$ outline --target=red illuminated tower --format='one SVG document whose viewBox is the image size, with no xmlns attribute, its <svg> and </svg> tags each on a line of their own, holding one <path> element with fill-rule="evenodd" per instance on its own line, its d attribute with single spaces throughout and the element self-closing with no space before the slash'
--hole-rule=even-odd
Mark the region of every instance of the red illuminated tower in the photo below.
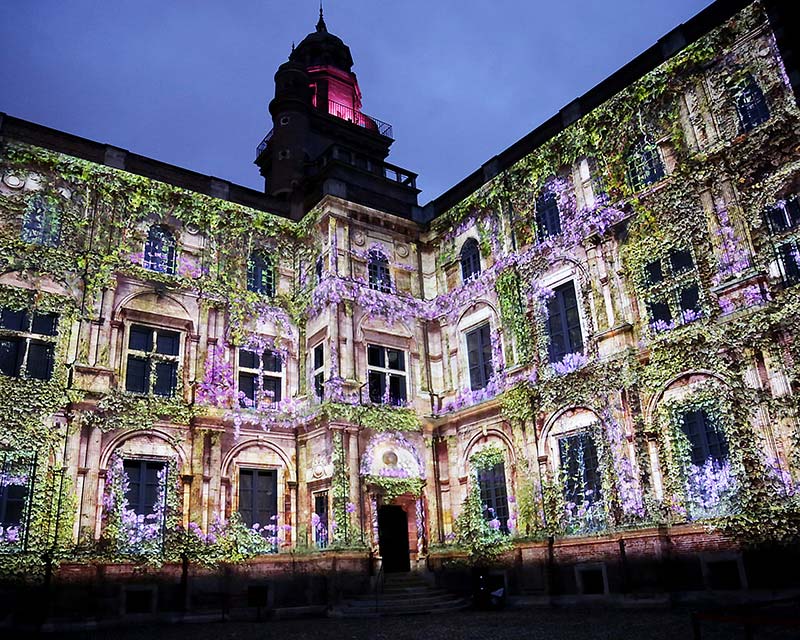
<svg viewBox="0 0 800 640">
<path fill-rule="evenodd" d="M 292 218 L 299 219 L 327 193 L 409 217 L 417 214 L 416 175 L 384 162 L 393 141 L 391 126 L 361 112 L 361 94 L 356 75 L 352 72 L 353 62 L 349 47 L 338 37 L 329 33 L 321 10 L 315 31 L 306 36 L 291 53 L 288 61 L 280 66 L 275 76 L 275 96 L 269 106 L 273 127 L 258 147 L 256 163 L 265 179 L 265 191 L 269 194 L 289 201 Z"/>
</svg>

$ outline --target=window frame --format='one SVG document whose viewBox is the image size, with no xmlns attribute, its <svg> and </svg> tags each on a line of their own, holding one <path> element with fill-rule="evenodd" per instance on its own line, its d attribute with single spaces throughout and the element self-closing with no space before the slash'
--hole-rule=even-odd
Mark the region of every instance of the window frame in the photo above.
<svg viewBox="0 0 800 640">
<path fill-rule="evenodd" d="M 322 402 L 325 398 L 325 369 L 324 342 L 320 342 L 311 349 L 311 366 L 313 391 L 318 401 Z"/>
<path fill-rule="evenodd" d="M 143 245 L 142 262 L 142 267 L 150 271 L 167 275 L 176 275 L 178 244 L 174 232 L 165 224 L 153 224 L 148 228 L 147 237 Z M 159 238 L 154 237 L 156 233 L 160 234 Z"/>
<path fill-rule="evenodd" d="M 0 343 L 17 343 L 15 362 L 12 373 L 0 369 L 0 375 L 24 379 L 33 379 L 45 381 L 52 379 L 56 364 L 55 360 L 58 338 L 60 315 L 54 312 L 48 312 L 29 309 L 12 309 L 8 307 L 0 307 Z M 32 347 L 43 347 L 43 352 L 45 356 L 42 370 L 45 375 L 34 375 L 30 366 Z M 34 324 L 38 318 L 50 318 L 52 322 L 52 328 L 49 332 L 34 331 Z M 19 328 L 5 327 L 6 314 L 22 314 L 22 320 Z"/>
<path fill-rule="evenodd" d="M 123 379 L 125 392 L 141 396 L 170 398 L 178 397 L 182 386 L 182 382 L 184 347 L 184 331 L 134 321 L 127 324 L 125 334 L 125 346 Z M 132 358 L 146 363 L 145 378 L 147 388 L 144 392 L 129 388 L 131 372 L 130 367 Z M 172 376 L 175 385 L 170 384 L 170 393 L 164 394 L 156 392 L 158 380 L 158 364 L 169 364 L 174 365 Z M 131 347 L 132 332 L 136 329 L 141 329 L 149 331 L 150 349 L 147 351 Z M 158 344 L 159 332 L 163 335 L 174 334 L 177 346 L 177 354 L 162 353 L 158 351 Z"/>
<path fill-rule="evenodd" d="M 125 496 L 129 509 L 137 515 L 148 515 L 157 512 L 159 493 L 162 489 L 161 484 L 158 480 L 158 475 L 168 467 L 166 461 L 153 458 L 144 458 L 132 457 L 123 459 L 123 468 L 128 484 L 129 489 Z M 147 501 L 147 486 L 155 486 L 156 490 L 154 500 L 149 511 L 144 511 Z M 148 483 L 146 475 L 149 468 L 155 469 L 156 484 Z M 138 466 L 139 472 L 138 480 L 134 481 L 129 472 L 129 467 Z M 130 498 L 134 485 L 138 485 L 138 494 L 134 503 Z M 163 501 L 162 507 L 166 507 L 166 494 L 168 477 L 165 481 Z"/>
<path fill-rule="evenodd" d="M 266 408 L 274 409 L 286 396 L 286 365 L 280 352 L 274 349 L 265 348 L 259 352 L 247 347 L 239 347 L 236 351 L 236 388 L 240 408 L 259 410 Z M 256 381 L 254 388 L 255 398 L 246 396 L 253 404 L 247 404 L 242 396 L 242 376 L 247 376 Z M 266 392 L 264 384 L 264 379 L 269 379 L 275 384 L 278 391 L 277 398 L 273 397 L 272 402 L 264 403 Z M 259 364 L 258 368 L 242 366 L 241 361 L 241 355 L 243 351 L 253 354 L 256 358 Z M 266 363 L 268 353 L 274 362 L 279 364 L 279 370 L 269 369 Z"/>
<path fill-rule="evenodd" d="M 770 108 L 763 90 L 753 74 L 749 73 L 734 87 L 733 100 L 738 120 L 740 133 L 748 133 L 770 120 L 772 116 Z"/>
<path fill-rule="evenodd" d="M 689 457 L 691 464 L 702 467 L 711 457 L 718 463 L 723 463 L 730 459 L 730 451 L 726 436 L 714 422 L 705 410 L 701 409 L 688 409 L 682 413 L 680 427 L 681 433 L 688 441 L 691 447 Z M 697 439 L 693 439 L 687 424 L 690 419 L 698 426 L 695 432 Z"/>
<path fill-rule="evenodd" d="M 407 351 L 390 346 L 368 343 L 366 347 L 367 383 L 369 399 L 372 404 L 387 404 L 385 400 L 388 395 L 388 406 L 401 406 L 408 402 L 409 392 L 409 360 Z M 389 366 L 389 351 L 402 353 L 403 369 L 396 369 Z M 372 392 L 371 378 L 373 374 L 383 376 L 383 390 L 379 397 Z M 384 366 L 370 364 L 370 349 L 380 349 L 383 353 Z M 402 379 L 402 390 L 401 397 L 392 398 L 391 387 L 391 378 Z"/>
<path fill-rule="evenodd" d="M 640 277 L 643 289 L 644 307 L 646 311 L 647 326 L 657 333 L 693 322 L 704 315 L 704 292 L 701 286 L 697 262 L 693 245 L 689 244 L 684 247 L 669 247 L 658 256 L 643 265 Z M 695 289 L 695 307 L 689 307 L 684 304 L 687 299 L 687 293 Z M 661 278 L 653 279 L 656 266 Z"/>
<path fill-rule="evenodd" d="M 277 517 L 279 517 L 280 500 L 280 489 L 279 484 L 280 480 L 279 469 L 272 467 L 246 466 L 237 466 L 237 512 L 249 529 L 256 523 L 262 525 L 275 524 L 275 537 L 278 537 Z M 258 509 L 256 497 L 257 489 L 252 489 L 249 504 L 249 509 L 243 509 L 243 487 L 242 478 L 249 474 L 254 480 L 263 475 L 272 478 L 274 493 L 270 504 L 264 509 Z M 248 510 L 251 514 L 249 522 L 245 514 Z M 258 512 L 263 512 L 266 518 L 260 518 Z M 274 506 L 274 510 L 270 509 Z"/>
<path fill-rule="evenodd" d="M 784 287 L 789 287 L 800 283 L 800 193 L 793 193 L 787 197 L 777 201 L 771 206 L 765 209 L 764 216 L 769 234 L 775 261 L 777 265 L 779 276 Z"/>
<path fill-rule="evenodd" d="M 250 253 L 247 262 L 246 287 L 248 291 L 264 295 L 271 298 L 276 295 L 277 286 L 277 279 L 276 268 L 271 256 L 262 250 L 255 250 Z"/>
<path fill-rule="evenodd" d="M 368 251 L 367 258 L 367 266 L 368 284 L 369 288 L 384 293 L 392 293 L 393 289 L 391 275 L 388 258 L 383 251 L 373 248 Z"/>
<path fill-rule="evenodd" d="M 561 234 L 562 230 L 561 210 L 560 209 L 558 196 L 554 191 L 552 186 L 545 186 L 539 193 L 535 202 L 535 215 L 537 239 L 540 243 L 550 238 L 556 237 Z"/>
<path fill-rule="evenodd" d="M 482 271 L 480 248 L 478 242 L 475 238 L 471 237 L 465 240 L 459 253 L 459 260 L 462 279 L 462 283 L 467 283 L 478 278 Z"/>
<path fill-rule="evenodd" d="M 312 528 L 312 537 L 313 543 L 320 549 L 327 548 L 330 537 L 329 529 L 330 523 L 330 493 L 328 489 L 325 489 L 311 492 L 311 512 L 320 518 L 320 526 L 316 526 Z M 321 505 L 324 505 L 323 513 L 321 514 L 319 509 Z"/>
<path fill-rule="evenodd" d="M 633 192 L 639 192 L 661 181 L 667 177 L 666 165 L 660 145 L 656 142 L 650 142 L 646 135 L 637 139 L 629 148 L 626 160 L 626 172 L 629 186 Z"/>
<path fill-rule="evenodd" d="M 586 346 L 586 333 L 584 329 L 582 302 L 576 279 L 572 278 L 552 287 L 553 295 L 547 303 L 548 314 L 545 323 L 545 330 L 548 340 L 548 358 L 551 365 L 562 361 L 570 353 L 584 353 Z M 555 317 L 554 310 L 554 304 L 559 304 L 558 313 L 561 327 L 561 334 L 565 336 L 565 352 L 556 352 L 553 345 L 553 322 Z M 571 327 L 568 316 L 568 307 L 559 301 L 564 297 L 560 294 L 569 287 L 575 297 L 575 309 L 577 321 L 577 325 Z M 579 340 L 573 340 L 573 333 L 576 328 L 579 334 Z"/>
<path fill-rule="evenodd" d="M 508 483 L 505 468 L 505 462 L 502 461 L 489 468 L 480 468 L 476 470 L 476 479 L 478 483 L 482 505 L 486 506 L 484 517 L 487 521 L 492 520 L 492 510 L 494 517 L 500 521 L 500 531 L 509 534 L 508 523 L 510 512 L 508 498 Z"/>
<path fill-rule="evenodd" d="M 491 323 L 487 320 L 465 331 L 464 338 L 466 344 L 467 368 L 471 391 L 477 391 L 486 387 L 494 374 L 494 365 L 492 356 Z M 474 350 L 470 345 L 472 336 L 477 342 Z M 479 361 L 473 362 L 472 357 L 475 352 Z M 473 378 L 473 370 L 478 374 L 477 378 Z"/>
<path fill-rule="evenodd" d="M 56 248 L 60 246 L 61 240 L 63 210 L 59 203 L 54 197 L 47 194 L 36 193 L 29 199 L 24 212 L 20 237 L 23 242 L 50 248 Z"/>
</svg>

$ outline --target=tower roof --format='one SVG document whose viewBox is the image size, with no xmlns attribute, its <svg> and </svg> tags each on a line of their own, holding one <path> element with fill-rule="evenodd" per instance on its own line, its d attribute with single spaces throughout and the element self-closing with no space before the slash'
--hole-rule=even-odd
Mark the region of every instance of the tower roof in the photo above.
<svg viewBox="0 0 800 640">
<path fill-rule="evenodd" d="M 349 73 L 353 65 L 353 60 L 348 46 L 338 37 L 328 32 L 326 24 L 324 20 L 322 7 L 320 4 L 320 12 L 315 31 L 307 35 L 291 53 L 289 60 L 303 65 L 307 68 L 317 66 L 333 66 Z"/>
</svg>

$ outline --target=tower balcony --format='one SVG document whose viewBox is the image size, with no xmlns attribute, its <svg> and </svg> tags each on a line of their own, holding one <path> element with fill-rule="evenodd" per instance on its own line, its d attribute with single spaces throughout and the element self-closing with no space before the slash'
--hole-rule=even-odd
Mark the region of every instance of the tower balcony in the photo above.
<svg viewBox="0 0 800 640">
<path fill-rule="evenodd" d="M 338 118 L 352 123 L 369 130 L 374 131 L 383 136 L 393 139 L 393 129 L 391 124 L 382 121 L 374 117 L 366 115 L 350 106 L 331 101 L 328 101 L 328 114 Z"/>
</svg>

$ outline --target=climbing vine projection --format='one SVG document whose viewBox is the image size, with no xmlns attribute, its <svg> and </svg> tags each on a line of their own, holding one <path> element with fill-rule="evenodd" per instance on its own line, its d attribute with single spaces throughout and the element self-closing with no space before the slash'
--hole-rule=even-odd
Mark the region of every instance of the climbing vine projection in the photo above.
<svg viewBox="0 0 800 640">
<path fill-rule="evenodd" d="M 480 301 L 497 301 L 502 331 L 493 338 L 493 377 L 483 390 L 453 389 L 437 413 L 447 414 L 496 396 L 511 423 L 533 425 L 538 417 L 570 405 L 597 406 L 600 426 L 592 430 L 599 444 L 607 526 L 724 516 L 727 529 L 753 539 L 755 528 L 740 505 L 769 505 L 778 536 L 792 536 L 793 469 L 799 460 L 765 458 L 743 407 L 757 406 L 786 421 L 796 418 L 795 402 L 744 386 L 746 353 L 757 348 L 784 366 L 792 383 L 798 378 L 796 344 L 800 304 L 797 289 L 749 285 L 735 298 L 718 296 L 713 289 L 750 274 L 769 274 L 772 256 L 763 209 L 781 200 L 800 167 L 797 157 L 781 157 L 781 168 L 772 169 L 775 149 L 790 140 L 798 116 L 778 57 L 773 54 L 749 61 L 729 49 L 738 36 L 764 22 L 758 5 L 693 44 L 548 141 L 434 221 L 431 228 L 439 272 L 452 268 L 462 236 L 475 232 L 486 267 L 477 277 L 426 300 L 399 291 L 375 292 L 363 279 L 342 277 L 335 220 L 326 246 L 318 239 L 316 210 L 300 223 L 67 156 L 7 141 L 3 147 L 3 171 L 36 175 L 45 204 L 61 211 L 60 240 L 56 246 L 23 242 L 19 227 L 33 195 L 26 189 L 2 197 L 0 243 L 2 273 L 15 274 L 28 288 L 0 288 L 0 307 L 59 311 L 62 327 L 99 320 L 103 296 L 120 275 L 152 283 L 165 291 L 197 294 L 202 314 L 220 310 L 227 319 L 225 336 L 202 357 L 195 404 L 179 393 L 173 398 L 138 398 L 117 390 L 102 395 L 91 409 L 75 409 L 75 420 L 107 430 L 149 428 L 160 419 L 183 425 L 216 407 L 237 427 L 294 428 L 324 415 L 386 432 L 418 431 L 421 419 L 410 407 L 363 407 L 339 375 L 335 344 L 331 349 L 329 384 L 322 404 L 291 399 L 245 408 L 235 390 L 234 349 L 247 346 L 274 349 L 285 359 L 301 350 L 304 324 L 332 305 L 361 309 L 392 324 L 426 321 L 454 324 L 463 310 Z M 584 245 L 595 242 L 617 244 L 620 271 L 631 296 L 644 301 L 649 290 L 641 274 L 653 256 L 691 245 L 702 295 L 698 314 L 671 326 L 652 326 L 645 314 L 626 316 L 618 294 L 610 301 L 617 315 L 633 323 L 640 350 L 601 359 L 591 339 L 584 354 L 568 354 L 562 362 L 548 363 L 547 309 L 554 292 L 540 281 L 553 264 L 577 264 L 586 271 Z M 726 380 L 730 414 L 717 413 L 727 439 L 749 443 L 727 465 L 687 468 L 676 414 L 663 409 L 650 425 L 637 417 L 628 431 L 602 409 L 621 388 L 651 397 L 688 368 L 714 371 Z M 719 86 L 734 87 L 748 65 L 756 65 L 759 77 L 772 77 L 770 121 L 746 136 L 730 136 L 711 152 L 696 152 L 686 141 L 680 110 L 682 93 L 713 64 Z M 0 436 L 11 449 L 31 452 L 56 445 L 61 436 L 47 421 L 63 407 L 80 403 L 85 394 L 70 387 L 68 362 L 88 363 L 89 344 L 81 334 L 73 348 L 66 328 L 58 337 L 53 377 L 47 381 L 0 378 Z M 537 479 L 530 467 L 518 478 L 519 529 L 535 536 L 547 530 L 571 531 L 560 477 Z M 630 183 L 625 156 L 636 140 L 648 136 L 671 150 L 673 166 L 662 187 L 640 194 Z M 175 274 L 146 270 L 141 249 L 151 224 L 161 224 L 207 239 L 202 252 L 179 245 Z M 285 280 L 272 298 L 247 290 L 246 265 L 253 249 L 267 249 Z M 740 187 L 738 202 L 714 201 L 715 227 L 711 232 L 698 195 L 714 175 L 729 175 Z M 646 439 L 655 433 L 668 471 L 666 499 L 655 500 L 645 470 Z M 561 216 L 560 233 L 543 237 L 536 223 L 536 201 L 544 191 L 554 194 Z M 581 287 L 582 307 L 598 332 L 607 329 L 596 279 L 590 271 Z M 570 168 L 588 157 L 598 177 L 593 201 L 579 205 Z M 336 525 L 352 519 L 344 489 L 333 504 Z M 274 329 L 269 345 L 254 335 L 256 325 Z M 329 252 L 320 282 L 313 276 L 317 259 Z M 55 283 L 63 295 L 36 292 L 43 282 Z M 99 350 L 96 364 L 109 367 L 109 350 Z M 416 267 L 396 263 L 395 270 L 413 273 Z M 623 453 L 632 438 L 635 459 Z M 354 250 L 351 258 L 363 261 L 368 253 Z M 342 459 L 336 477 L 346 477 Z M 797 441 L 788 457 L 800 455 Z"/>
</svg>

